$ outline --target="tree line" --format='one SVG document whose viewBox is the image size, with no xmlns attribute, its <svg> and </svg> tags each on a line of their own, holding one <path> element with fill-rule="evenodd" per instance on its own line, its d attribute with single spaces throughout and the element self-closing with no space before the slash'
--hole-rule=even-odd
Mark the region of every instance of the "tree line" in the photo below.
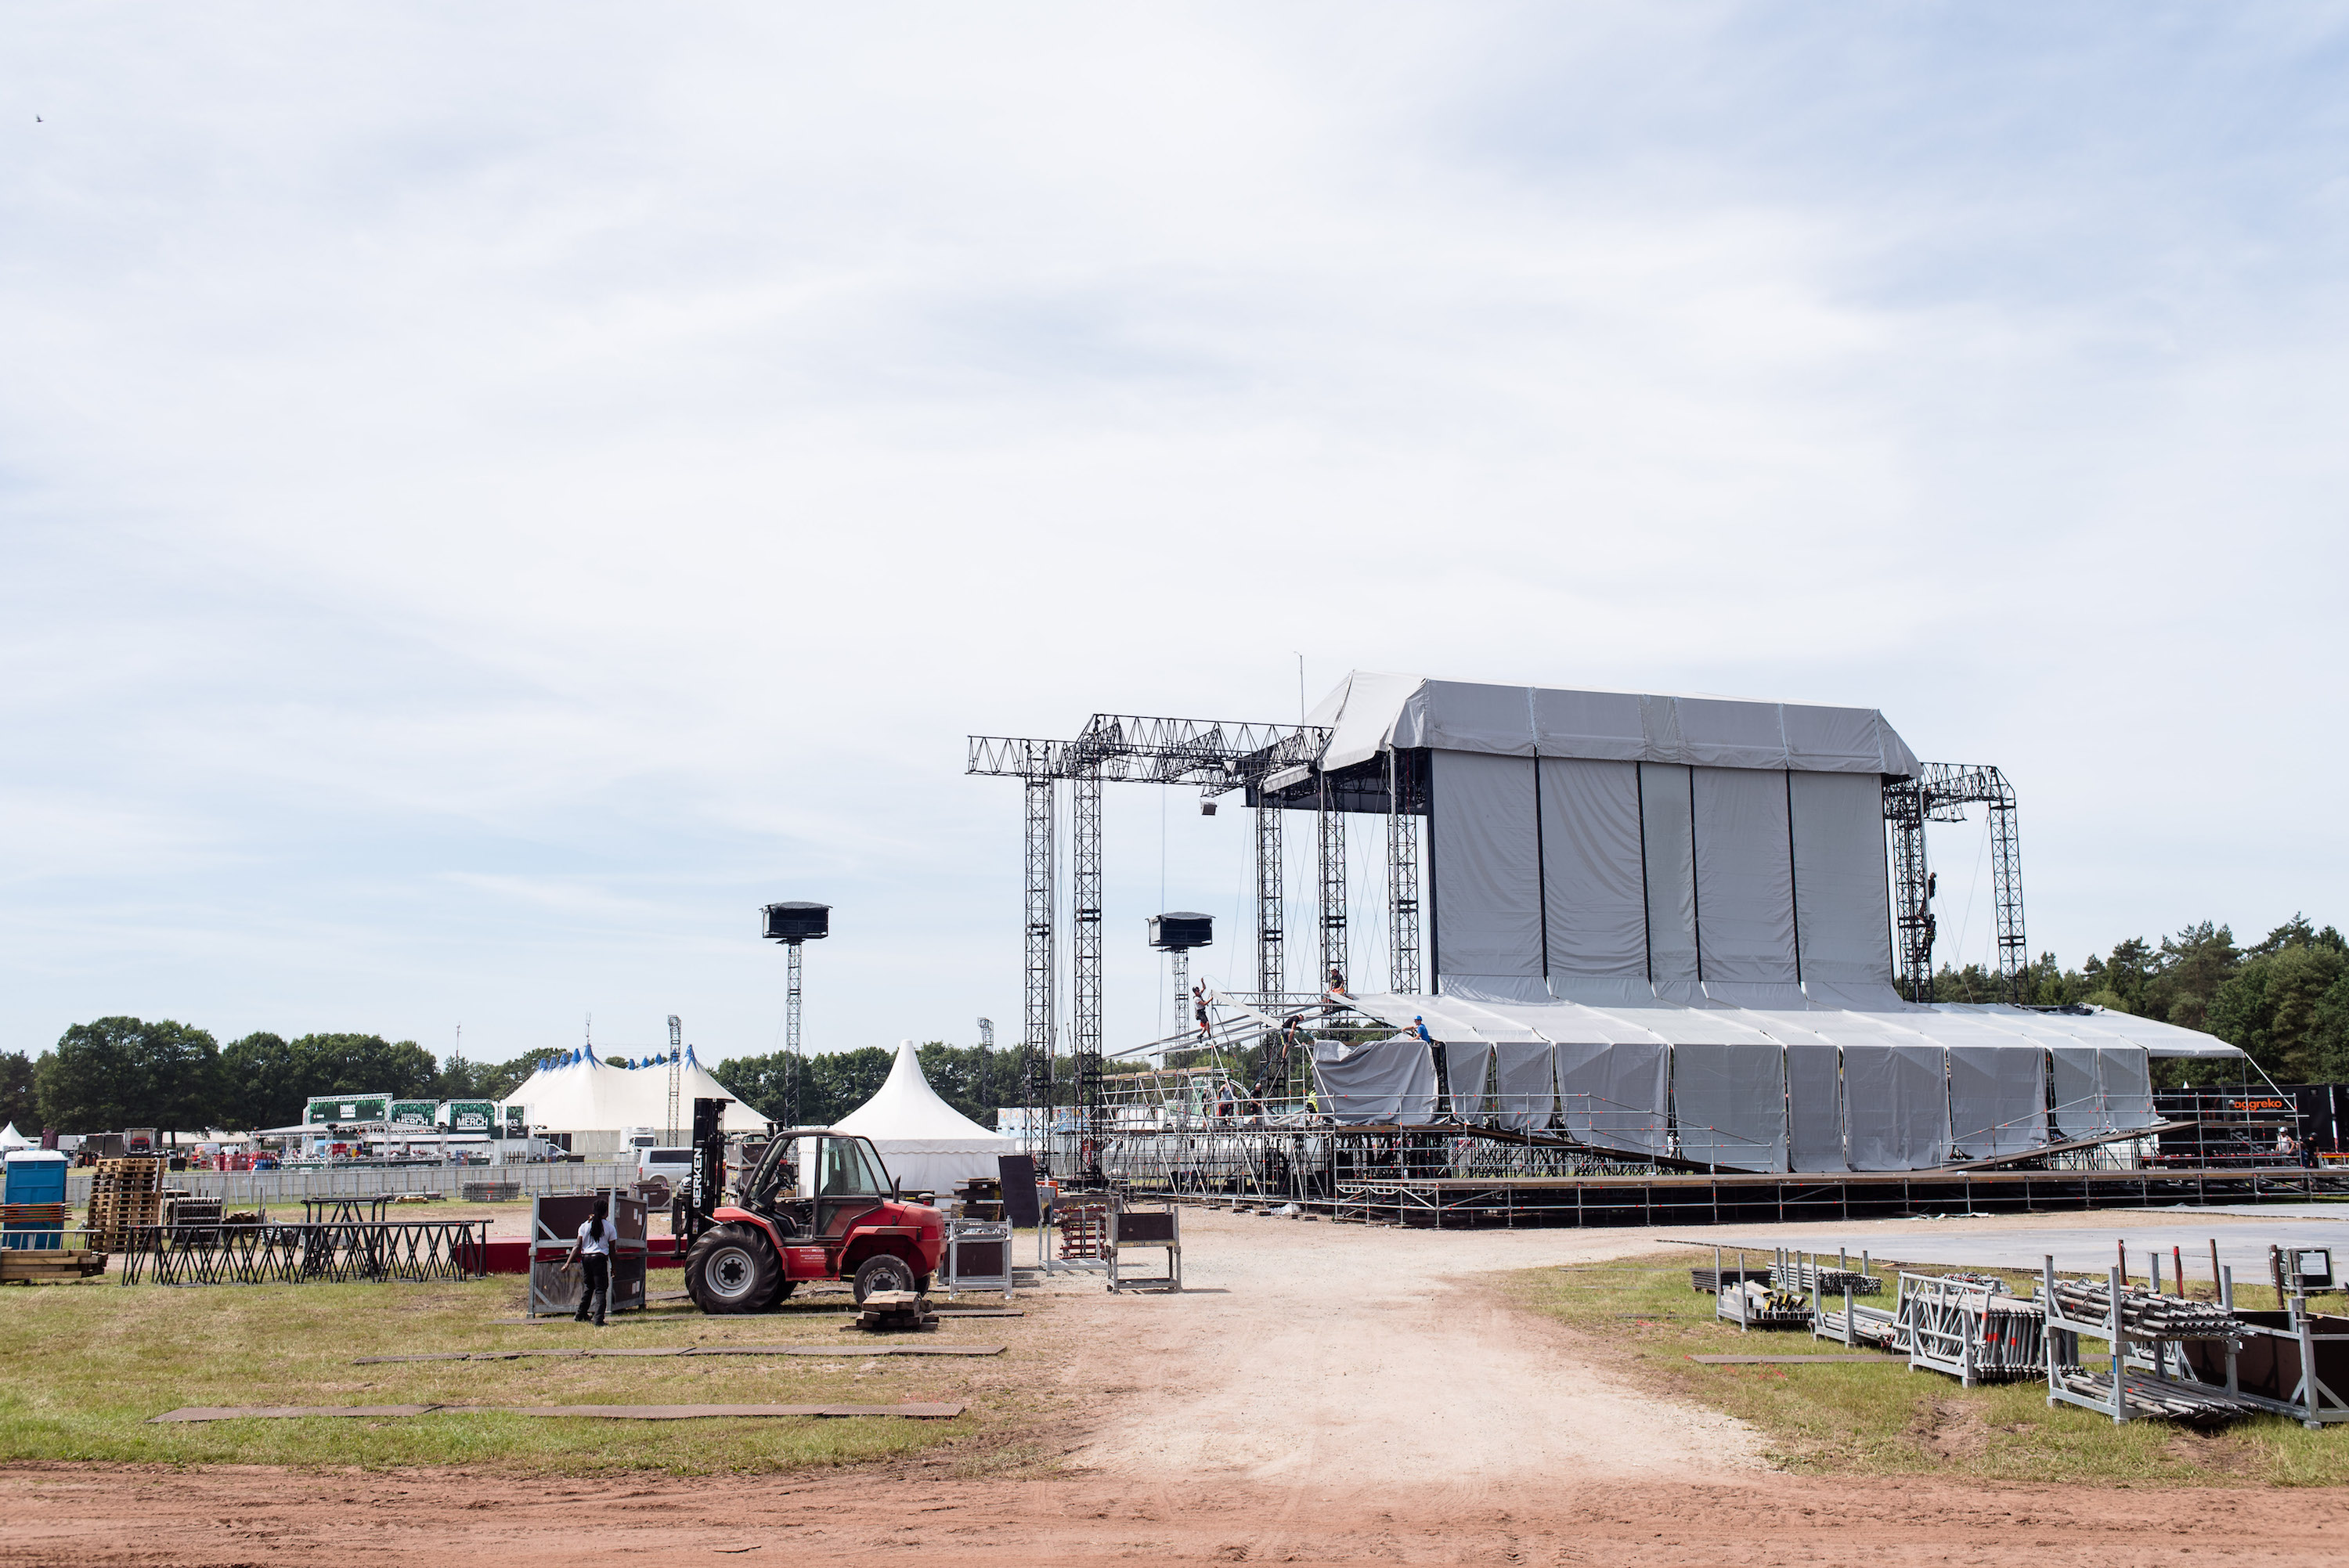
<svg viewBox="0 0 2349 1568">
<path fill-rule="evenodd" d="M 526 1078 L 546 1053 L 538 1051 L 500 1065 L 475 1063 L 454 1052 L 445 1065 L 414 1041 L 392 1042 L 374 1034 L 310 1034 L 289 1040 L 268 1031 L 250 1034 L 223 1047 L 204 1029 L 167 1019 L 151 1022 L 128 1016 L 103 1018 L 67 1028 L 53 1051 L 33 1059 L 24 1052 L 0 1053 L 0 1121 L 12 1121 L 28 1134 L 45 1127 L 79 1133 L 141 1126 L 182 1130 L 285 1127 L 301 1122 L 306 1101 L 315 1096 L 374 1092 L 414 1099 L 502 1099 Z"/>
<path fill-rule="evenodd" d="M 2349 1082 L 2349 940 L 2330 923 L 2320 930 L 2297 914 L 2254 944 L 2239 948 L 2230 926 L 2203 920 L 2154 944 L 2134 937 L 2073 970 L 2062 967 L 2052 954 L 2044 954 L 2022 976 L 2024 1004 L 2048 1006 L 2085 1003 L 2205 1031 L 2240 1048 L 2278 1082 Z M 1935 1000 L 1990 1002 L 2007 999 L 2001 979 L 1976 964 L 1957 970 L 1945 965 L 1935 975 Z"/>
<path fill-rule="evenodd" d="M 251 1129 L 295 1125 L 311 1096 L 374 1092 L 411 1099 L 505 1099 L 550 1053 L 537 1049 L 502 1064 L 477 1063 L 454 1054 L 444 1063 L 413 1041 L 390 1042 L 375 1034 L 248 1035 L 222 1048 L 209 1032 L 173 1021 L 113 1017 L 71 1026 L 49 1054 L 0 1053 L 0 1119 L 25 1130 L 98 1131 L 129 1127 Z M 2297 915 L 2255 944 L 2239 948 L 2230 927 L 2205 920 L 2154 943 L 2133 937 L 2071 969 L 2045 953 L 2022 975 L 2022 1000 L 2030 1005 L 2090 1004 L 2209 1032 L 2242 1049 L 2278 1082 L 2349 1082 L 2349 937 Z M 1019 1047 L 955 1047 L 935 1040 L 917 1047 L 925 1074 L 943 1099 L 977 1122 L 992 1128 L 996 1108 L 1026 1103 Z M 895 1051 L 874 1047 L 811 1055 L 802 1065 L 799 1118 L 806 1126 L 833 1123 L 864 1103 L 886 1079 Z M 784 1110 L 782 1054 L 720 1060 L 712 1075 L 761 1114 L 781 1120 Z M 1995 974 L 1973 964 L 1936 973 L 1937 1001 L 2005 1001 L 2005 985 Z M 1056 1103 L 1071 1100 L 1071 1063 L 1055 1061 Z M 1111 1062 L 1109 1071 L 1129 1070 L 1143 1064 Z"/>
</svg>

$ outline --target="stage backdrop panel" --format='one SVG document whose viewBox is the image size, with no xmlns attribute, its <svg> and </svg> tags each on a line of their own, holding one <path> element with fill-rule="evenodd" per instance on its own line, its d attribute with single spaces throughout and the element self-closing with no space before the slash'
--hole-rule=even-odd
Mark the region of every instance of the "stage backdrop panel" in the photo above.
<svg viewBox="0 0 2349 1568">
<path fill-rule="evenodd" d="M 1453 1116 L 1459 1120 L 1473 1120 L 1484 1116 L 1492 1106 L 1485 1086 L 1494 1047 L 1490 1042 L 1447 1041 L 1443 1047 L 1446 1086 L 1449 1093 Z"/>
<path fill-rule="evenodd" d="M 1692 776 L 1696 893 L 1695 916 L 1702 978 L 1708 983 L 1795 985 L 1795 901 L 1787 812 L 1787 783 L 1785 772 L 1741 769 L 1698 768 Z"/>
<path fill-rule="evenodd" d="M 1638 765 L 1629 762 L 1545 758 L 1539 760 L 1543 892 L 1546 905 L 1548 973 L 1554 977 L 1645 977 L 1647 959 Z"/>
<path fill-rule="evenodd" d="M 1521 1131 L 1536 1131 L 1547 1126 L 1557 1105 L 1554 1060 L 1557 1049 L 1554 1045 L 1506 1042 L 1495 1046 L 1495 1078 L 1500 1126 Z"/>
<path fill-rule="evenodd" d="M 1806 985 L 1887 985 L 1891 973 L 1882 789 L 1878 778 L 1857 774 L 1797 772 L 1789 775 L 1795 899 L 1801 973 Z"/>
<path fill-rule="evenodd" d="M 2030 1045 L 2002 1046 L 1952 1045 L 1948 1048 L 1951 1141 L 1958 1151 L 1971 1159 L 1983 1159 L 2035 1149 L 2048 1141 L 2044 1048 Z"/>
<path fill-rule="evenodd" d="M 1748 1171 L 1784 1171 L 1786 1168 L 1786 1123 L 1782 1047 L 1764 1045 L 1677 1045 L 1671 1047 L 1671 1095 L 1682 1154 L 1687 1160 Z"/>
<path fill-rule="evenodd" d="M 1659 984 L 1694 985 L 1698 980 L 1694 857 L 1692 835 L 1690 773 L 1682 766 L 1639 764 L 1643 834 L 1648 952 L 1651 978 Z"/>
<path fill-rule="evenodd" d="M 1333 1042 L 1315 1042 L 1312 1059 L 1319 1092 L 1334 1121 L 1343 1124 L 1420 1125 L 1434 1120 L 1437 1088 L 1431 1046 L 1412 1035 L 1346 1047 Z"/>
<path fill-rule="evenodd" d="M 1847 1045 L 1843 1047 L 1845 1109 L 1849 1164 L 1855 1171 L 1898 1171 L 1932 1168 L 1945 1162 L 1948 1141 L 1946 1084 L 1942 1047 L 1930 1045 Z"/>
<path fill-rule="evenodd" d="M 1789 1119 L 1789 1169 L 1797 1171 L 1846 1171 L 1839 1053 L 1835 1044 L 1788 1043 L 1785 1048 Z"/>
<path fill-rule="evenodd" d="M 1597 1147 L 1645 1155 L 1662 1153 L 1665 1145 L 1668 1051 L 1662 1043 L 1560 1045 L 1556 1052 L 1561 1116 L 1568 1136 Z"/>
<path fill-rule="evenodd" d="M 2162 1119 L 2156 1112 L 2150 1086 L 2148 1053 L 2139 1046 L 2098 1047 L 2099 1074 L 2106 1111 L 2115 1129 L 2123 1130 L 2153 1126 Z"/>
<path fill-rule="evenodd" d="M 1432 753 L 1432 851 L 1437 975 L 1535 977 L 1542 976 L 1541 886 L 1533 761 L 1529 758 L 1439 750 Z"/>
</svg>

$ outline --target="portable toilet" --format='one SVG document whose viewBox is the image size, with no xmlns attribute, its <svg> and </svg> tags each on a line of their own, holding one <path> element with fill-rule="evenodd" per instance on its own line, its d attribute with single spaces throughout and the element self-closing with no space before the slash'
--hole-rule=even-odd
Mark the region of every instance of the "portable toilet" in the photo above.
<svg viewBox="0 0 2349 1568">
<path fill-rule="evenodd" d="M 0 1190 L 0 1245 L 17 1249 L 61 1250 L 67 1189 L 67 1155 L 55 1151 L 29 1150 L 8 1153 L 5 1158 L 5 1188 Z"/>
</svg>

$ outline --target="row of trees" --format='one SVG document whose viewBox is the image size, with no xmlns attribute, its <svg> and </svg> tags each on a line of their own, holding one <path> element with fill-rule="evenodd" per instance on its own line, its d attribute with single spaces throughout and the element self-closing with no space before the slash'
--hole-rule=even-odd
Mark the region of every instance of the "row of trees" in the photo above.
<svg viewBox="0 0 2349 1568">
<path fill-rule="evenodd" d="M 2254 944 L 2239 948 L 2230 927 L 2205 920 L 2154 944 L 2135 937 L 2071 970 L 2060 966 L 2052 954 L 2044 954 L 2025 973 L 2023 1001 L 2037 1005 L 2090 1004 L 2209 1032 L 2240 1048 L 2279 1082 L 2349 1082 L 2349 939 L 2330 924 L 2319 929 L 2298 914 Z M 1998 977 L 1971 964 L 1960 970 L 1944 966 L 1936 976 L 1935 998 L 1945 1002 L 2004 1000 L 2004 989 Z"/>
<path fill-rule="evenodd" d="M 313 1034 L 289 1040 L 267 1032 L 250 1034 L 222 1048 L 210 1032 L 173 1021 L 113 1017 L 71 1026 L 53 1051 L 33 1060 L 22 1053 L 0 1055 L 0 1117 L 26 1131 L 44 1127 L 82 1132 L 137 1126 L 191 1130 L 210 1127 L 242 1129 L 285 1126 L 299 1122 L 309 1097 L 380 1091 L 400 1099 L 502 1099 L 530 1074 L 543 1052 L 493 1067 L 453 1056 L 444 1066 L 414 1041 L 391 1042 L 369 1034 Z"/>
<path fill-rule="evenodd" d="M 417 1044 L 367 1034 L 248 1035 L 222 1048 L 209 1032 L 172 1021 L 116 1017 L 72 1026 L 50 1054 L 0 1053 L 0 1122 L 83 1131 L 144 1126 L 181 1129 L 274 1127 L 297 1123 L 310 1096 L 378 1091 L 410 1099 L 503 1099 L 531 1074 L 545 1053 L 538 1051 L 493 1066 L 453 1056 L 444 1064 Z M 2023 1001 L 2038 1005 L 2087 1003 L 2208 1031 L 2241 1048 L 2280 1082 L 2349 1082 L 2349 938 L 2297 915 L 2250 947 L 2238 947 L 2229 926 L 2204 921 L 2153 944 L 2134 937 L 2072 970 L 2045 954 L 2023 975 Z M 939 1095 L 965 1115 L 991 1127 L 995 1109 L 1025 1102 L 1019 1048 L 958 1047 L 934 1041 L 918 1047 L 924 1070 Z M 834 1122 L 865 1101 L 885 1080 L 895 1053 L 876 1047 L 812 1055 L 803 1065 L 798 1112 L 806 1124 Z M 713 1075 L 762 1115 L 781 1119 L 785 1065 L 780 1054 L 721 1060 Z M 1972 965 L 1939 971 L 1935 995 L 1941 1001 L 2002 1001 L 2005 988 L 1995 975 Z"/>
</svg>

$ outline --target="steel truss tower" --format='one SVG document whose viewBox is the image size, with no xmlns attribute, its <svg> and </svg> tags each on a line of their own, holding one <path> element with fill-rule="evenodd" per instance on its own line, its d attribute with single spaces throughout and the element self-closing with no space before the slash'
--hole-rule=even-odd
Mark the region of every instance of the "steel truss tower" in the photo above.
<svg viewBox="0 0 2349 1568">
<path fill-rule="evenodd" d="M 1898 990 L 1913 1002 L 1934 1001 L 1932 951 L 1938 925 L 1930 906 L 1934 885 L 1926 857 L 1925 823 L 1964 820 L 1966 805 L 1982 803 L 1989 808 L 1998 970 L 2005 1001 L 2023 1002 L 2030 962 L 2022 894 L 2015 794 L 1998 769 L 1989 766 L 1921 763 L 1918 777 L 1890 781 L 1884 786 L 1884 814 L 1889 828 Z"/>
<path fill-rule="evenodd" d="M 802 944 L 797 941 L 787 944 L 787 996 L 783 1102 L 785 1126 L 800 1126 L 800 1091 L 802 1058 Z"/>
<path fill-rule="evenodd" d="M 1108 1119 L 1102 1094 L 1103 1031 L 1102 1025 L 1102 779 L 1098 767 L 1080 771 L 1072 780 L 1071 842 L 1072 911 L 1071 1055 L 1074 1070 L 1074 1102 L 1082 1115 L 1081 1162 L 1085 1175 L 1098 1175 L 1100 1151 Z"/>
<path fill-rule="evenodd" d="M 1327 775 L 1320 777 L 1317 810 L 1318 844 L 1319 967 L 1313 990 L 1326 992 L 1332 970 L 1343 974 L 1347 965 L 1348 897 L 1344 813 L 1332 809 Z"/>
<path fill-rule="evenodd" d="M 1054 1000 L 1055 783 L 1051 774 L 1040 770 L 1025 775 L 1025 981 L 1021 1067 L 1030 1120 L 1023 1135 L 1025 1148 L 1050 1172 L 1049 1127 L 1053 1102 Z"/>
<path fill-rule="evenodd" d="M 1256 896 L 1257 1006 L 1267 1009 L 1279 1009 L 1285 997 L 1283 850 L 1282 807 L 1267 800 L 1256 809 Z"/>
<path fill-rule="evenodd" d="M 1416 994 L 1421 985 L 1418 835 L 1418 801 L 1405 799 L 1406 778 L 1401 750 L 1389 751 L 1389 808 L 1387 833 L 1391 970 L 1390 988 L 1397 993 Z"/>
</svg>

